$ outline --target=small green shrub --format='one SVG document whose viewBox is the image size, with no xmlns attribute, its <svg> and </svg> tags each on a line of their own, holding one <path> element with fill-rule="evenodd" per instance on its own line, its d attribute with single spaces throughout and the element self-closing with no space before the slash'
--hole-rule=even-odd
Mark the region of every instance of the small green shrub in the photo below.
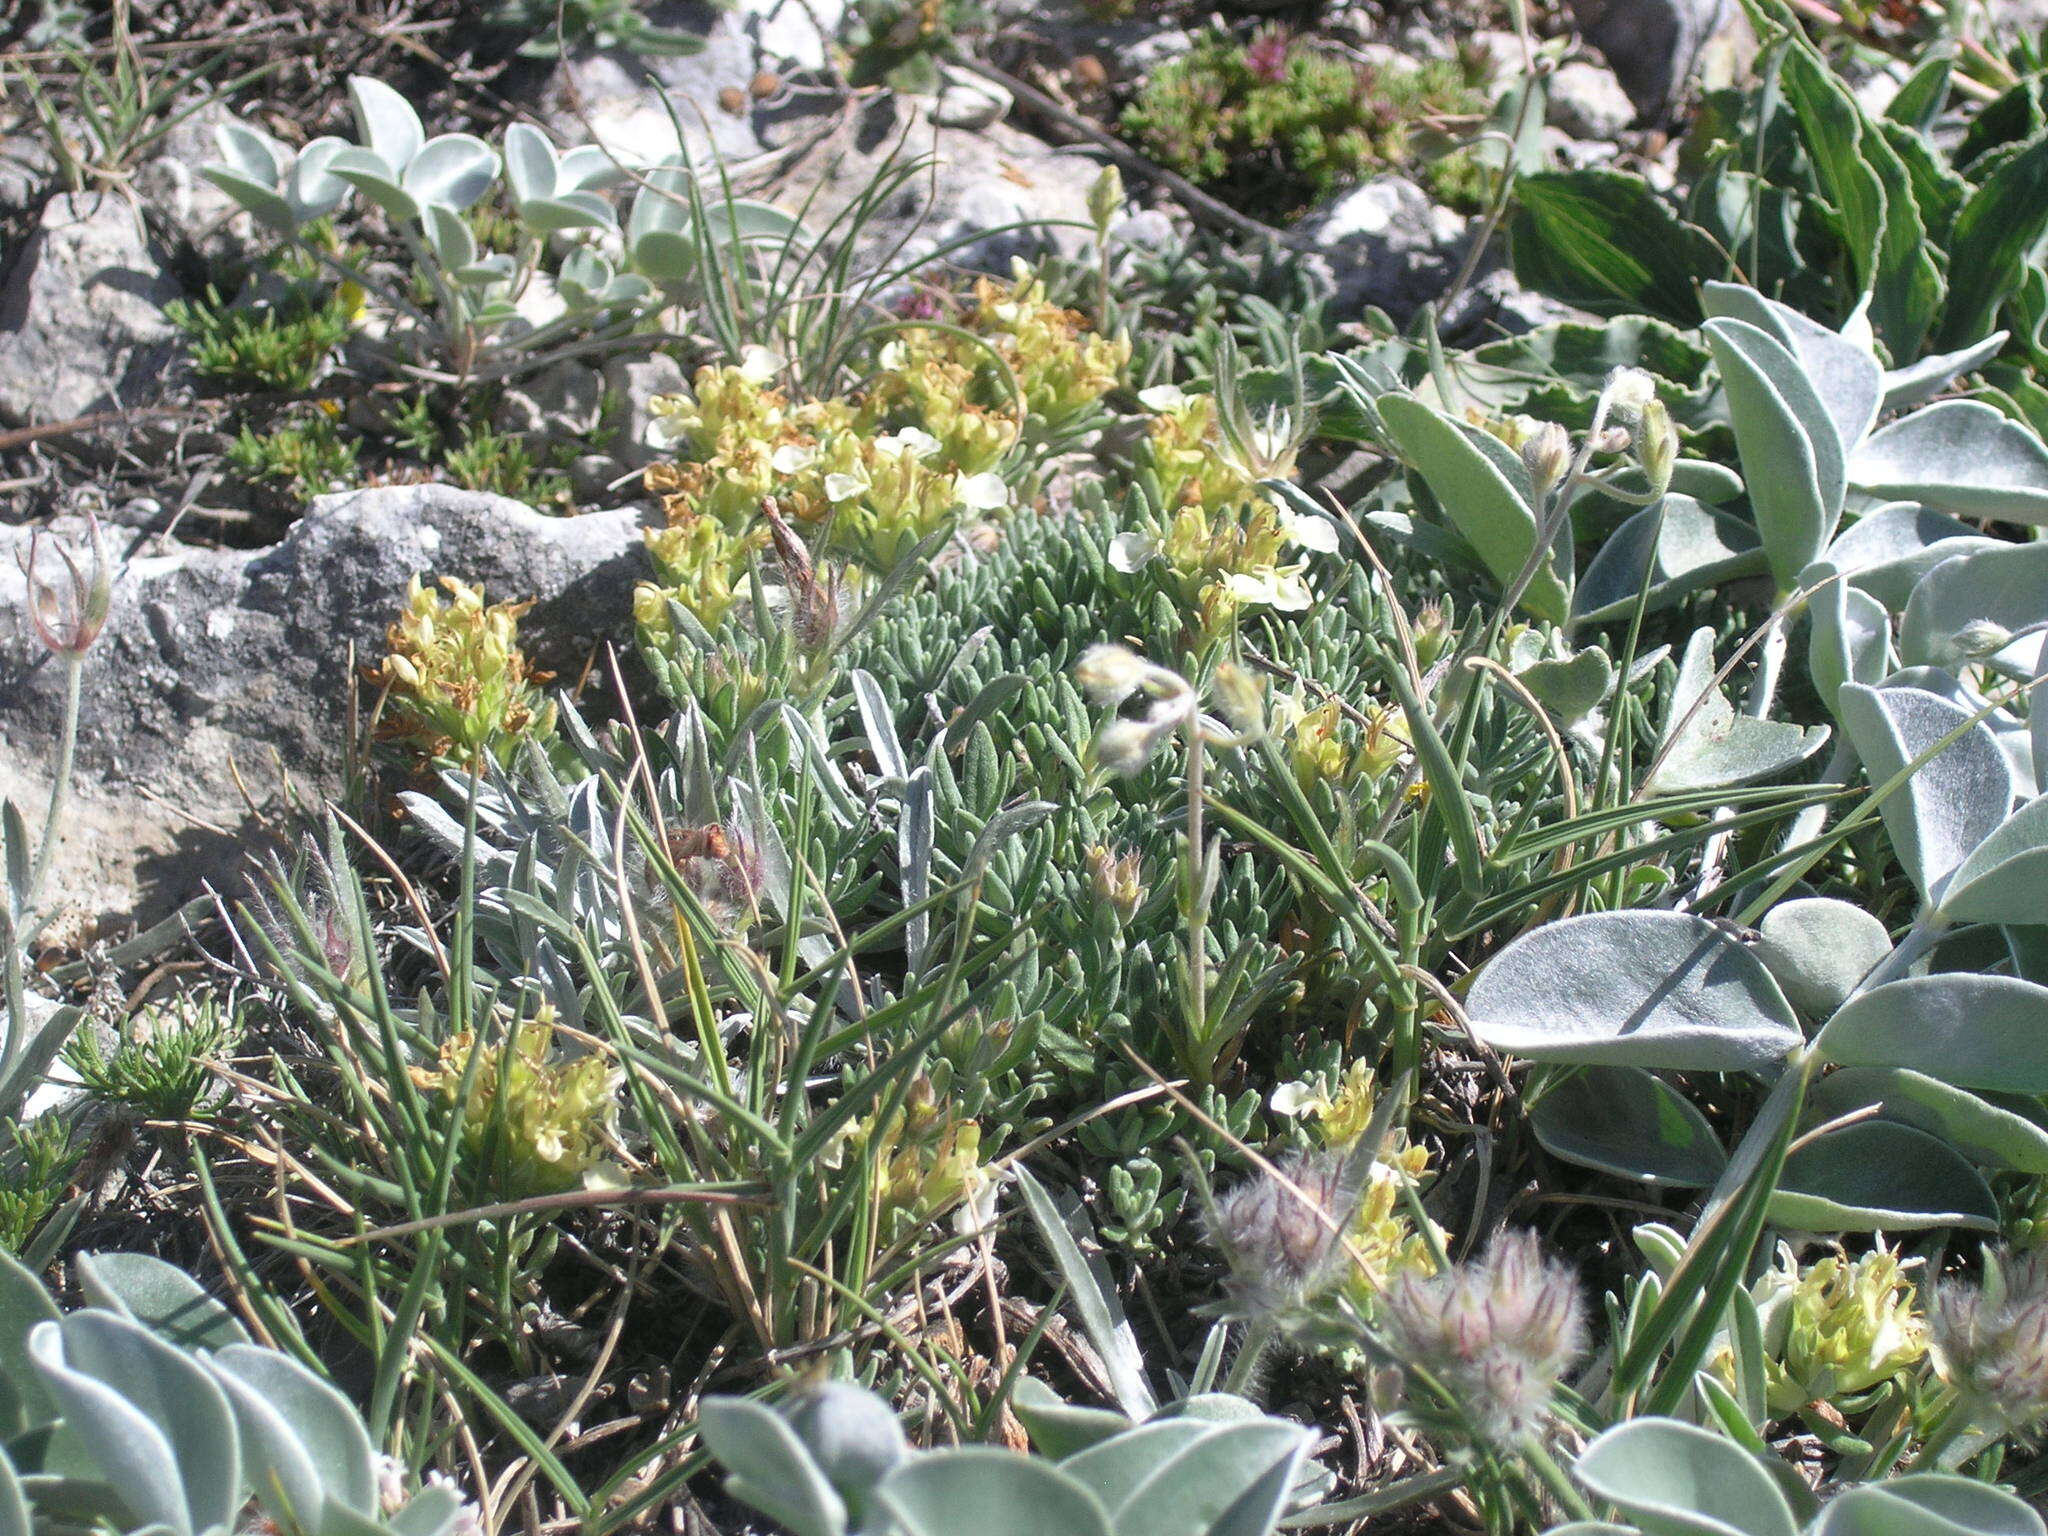
<svg viewBox="0 0 2048 1536">
<path fill-rule="evenodd" d="M 91 1028 L 77 1033 L 65 1055 L 90 1098 L 111 1107 L 124 1108 L 151 1120 L 183 1121 L 202 1111 L 202 1100 L 213 1078 L 206 1060 L 226 1047 L 233 1035 L 233 1022 L 216 998 L 200 997 L 140 1010 L 129 1022 L 121 1038 L 109 1052 Z"/>
<path fill-rule="evenodd" d="M 288 499 L 299 500 L 345 488 L 354 481 L 360 444 L 357 439 L 344 436 L 337 416 L 323 403 L 309 413 L 286 422 L 264 434 L 245 424 L 227 450 L 229 461 L 249 480 L 280 490 Z"/>
<path fill-rule="evenodd" d="M 1484 111 L 1475 68 L 1460 61 L 1426 61 L 1409 70 L 1389 71 L 1353 62 L 1266 25 L 1245 42 L 1217 29 L 1201 35 L 1191 53 L 1160 68 L 1122 115 L 1122 129 L 1162 163 L 1253 213 L 1280 221 L 1296 217 L 1317 200 L 1382 168 L 1409 169 L 1419 157 L 1414 130 L 1425 118 Z M 1468 201 L 1476 201 L 1476 172 L 1469 155 L 1453 154 L 1425 173 L 1428 180 Z"/>
<path fill-rule="evenodd" d="M 555 462 L 543 463 L 523 438 L 499 432 L 485 422 L 464 423 L 459 445 L 447 450 L 441 463 L 452 480 L 469 490 L 489 492 L 537 505 L 566 504 L 570 499 L 569 483 Z M 546 456 L 552 462 L 566 457 L 566 445 L 557 445 Z"/>
<path fill-rule="evenodd" d="M 165 306 L 166 315 L 190 338 L 193 367 L 200 376 L 240 388 L 293 392 L 309 389 L 324 370 L 323 365 L 352 329 L 351 304 L 341 289 L 317 295 L 295 286 L 279 304 L 241 309 L 223 301 L 217 289 L 209 288 L 203 301 L 176 300 Z"/>
</svg>

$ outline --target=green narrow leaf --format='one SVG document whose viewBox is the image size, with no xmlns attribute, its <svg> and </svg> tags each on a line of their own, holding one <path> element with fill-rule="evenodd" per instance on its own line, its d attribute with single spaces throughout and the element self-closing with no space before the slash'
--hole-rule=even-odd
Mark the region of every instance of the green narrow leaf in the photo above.
<svg viewBox="0 0 2048 1536">
<path fill-rule="evenodd" d="M 1681 219 L 1642 177 L 1614 171 L 1583 170 L 1522 177 L 1515 184 L 1516 212 L 1510 228 L 1512 259 L 1516 277 L 1528 286 L 1592 312 L 1607 315 L 1646 313 L 1685 328 L 1701 320 L 1695 285 L 1698 273 L 1724 270 L 1724 256 L 1703 231 Z"/>
<path fill-rule="evenodd" d="M 1938 345 L 1945 350 L 1966 346 L 1993 331 L 1999 309 L 2017 288 L 2048 226 L 2048 135 L 2000 162 L 1977 186 L 1958 213 L 1949 243 L 1949 267 L 1955 273 L 1968 275 L 1947 306 Z"/>
</svg>

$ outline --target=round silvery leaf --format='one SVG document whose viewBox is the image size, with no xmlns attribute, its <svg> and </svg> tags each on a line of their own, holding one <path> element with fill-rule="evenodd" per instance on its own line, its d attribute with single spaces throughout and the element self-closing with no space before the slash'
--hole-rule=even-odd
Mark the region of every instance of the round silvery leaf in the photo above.
<svg viewBox="0 0 2048 1536">
<path fill-rule="evenodd" d="M 498 253 L 455 269 L 451 275 L 464 286 L 479 287 L 509 281 L 513 272 L 513 260 L 508 254 Z"/>
<path fill-rule="evenodd" d="M 426 143 L 403 171 L 403 187 L 418 203 L 437 203 L 459 211 L 476 203 L 489 189 L 500 167 L 496 153 L 482 140 L 467 134 L 444 134 Z"/>
<path fill-rule="evenodd" d="M 1944 973 L 1892 981 L 1849 1000 L 1815 1037 L 1814 1052 L 1837 1065 L 1906 1068 L 1964 1088 L 2048 1094 L 2048 989 L 2011 976 Z"/>
<path fill-rule="evenodd" d="M 349 184 L 329 172 L 332 159 L 350 146 L 338 137 L 328 136 L 312 140 L 299 154 L 286 181 L 286 195 L 298 220 L 304 222 L 323 217 L 334 210 L 348 194 Z"/>
<path fill-rule="evenodd" d="M 2048 1131 L 2028 1118 L 1937 1079 L 1902 1068 L 1851 1067 L 1837 1069 L 1824 1075 L 1808 1094 L 1807 1119 L 1818 1125 L 1876 1105 L 1883 1118 L 1909 1125 L 1933 1135 L 1981 1166 L 2048 1175 Z"/>
<path fill-rule="evenodd" d="M 1889 616 L 1880 600 L 1843 580 L 1830 560 L 1815 562 L 1800 574 L 1801 587 L 1815 589 L 1809 603 L 1809 670 L 1816 690 L 1832 712 L 1841 685 L 1851 681 L 1875 685 L 1893 669 Z"/>
<path fill-rule="evenodd" d="M 642 304 L 654 294 L 654 286 L 638 274 L 624 273 L 613 278 L 598 296 L 598 301 L 607 306 L 614 307 Z"/>
<path fill-rule="evenodd" d="M 1657 1186 L 1699 1189 L 1716 1183 L 1726 1165 L 1726 1155 L 1703 1115 L 1672 1086 L 1649 1073 L 1633 1067 L 1588 1066 L 1547 1088 L 1529 1114 L 1532 1130 L 1545 1149 L 1565 1161 Z"/>
<path fill-rule="evenodd" d="M 1866 765 L 1873 788 L 1883 786 L 1963 726 L 1963 733 L 1928 759 L 1882 801 L 1880 812 L 1902 866 L 1928 900 L 1939 900 L 1950 876 L 1973 848 L 2004 820 L 2012 805 L 2015 783 L 2010 760 L 1991 731 L 1961 706 L 1924 689 L 1847 683 L 1837 693 L 1837 710 L 1847 735 Z"/>
<path fill-rule="evenodd" d="M 2048 523 L 2048 448 L 2030 431 L 1991 406 L 1972 400 L 1947 400 L 1924 407 L 1879 430 L 1864 442 L 1850 463 L 1850 481 L 1869 494 L 1919 502 L 1957 516 L 2037 524 Z"/>
<path fill-rule="evenodd" d="M 1949 920 L 2017 924 L 2036 923 L 2048 916 L 2048 795 L 2029 801 L 1986 836 L 1954 871 L 1941 900 L 1941 911 Z"/>
<path fill-rule="evenodd" d="M 1114 1517 L 1118 1509 L 1150 1474 L 1176 1454 L 1216 1433 L 1212 1423 L 1182 1418 L 1156 1420 L 1124 1431 L 1060 1461 L 1061 1470 L 1095 1493 Z"/>
<path fill-rule="evenodd" d="M 1799 571 L 1821 555 L 1833 535 L 1845 495 L 1844 453 L 1838 429 L 1794 354 L 1774 336 L 1740 319 L 1706 321 L 1704 329 L 1720 370 L 1752 506 L 1772 574 L 1782 588 L 1791 588 Z"/>
<path fill-rule="evenodd" d="M 1829 729 L 1738 714 L 1714 679 L 1718 669 L 1713 651 L 1713 630 L 1702 626 L 1691 638 L 1679 664 L 1679 675 L 1671 695 L 1658 749 L 1661 761 L 1648 782 L 1650 789 L 1669 792 L 1740 785 L 1784 772 L 1817 752 L 1829 737 Z"/>
<path fill-rule="evenodd" d="M 689 172 L 682 167 L 666 165 L 649 169 L 641 179 L 642 185 L 634 200 L 626 233 L 629 246 L 637 245 L 643 237 L 656 233 L 679 234 L 689 227 L 691 217 L 688 189 L 691 183 Z"/>
<path fill-rule="evenodd" d="M 609 189 L 627 180 L 629 173 L 616 154 L 602 145 L 582 145 L 562 154 L 556 169 L 555 192 L 584 190 L 595 191 Z"/>
<path fill-rule="evenodd" d="M 1914 586 L 1901 626 L 1900 651 L 1905 664 L 1955 667 L 1973 658 L 1983 644 L 1973 626 L 1996 625 L 2013 632 L 2048 619 L 2048 543 L 2000 544 L 1991 549 L 1957 555 L 1934 568 Z M 2043 637 L 2038 634 L 1994 651 L 1997 663 L 2019 676 L 2031 676 L 2043 658 Z"/>
<path fill-rule="evenodd" d="M 878 1486 L 877 1498 L 908 1536 L 956 1536 L 971 1530 L 978 1536 L 1042 1536 L 1055 1530 L 1065 1536 L 1112 1536 L 1108 1516 L 1099 1500 L 1076 1481 L 1046 1463 L 992 1447 L 974 1446 L 930 1452 L 902 1465 Z"/>
<path fill-rule="evenodd" d="M 282 180 L 293 159 L 293 151 L 271 136 L 241 122 L 229 121 L 216 125 L 215 141 L 229 171 L 243 180 L 274 189 Z"/>
<path fill-rule="evenodd" d="M 557 188 L 558 165 L 554 149 L 544 134 L 527 123 L 515 123 L 507 129 L 504 140 L 505 171 L 514 199 L 519 202 L 552 196 Z"/>
<path fill-rule="evenodd" d="M 544 234 L 579 228 L 610 228 L 614 222 L 610 205 L 594 193 L 573 192 L 556 197 L 536 199 L 520 203 L 517 209 L 518 218 L 533 232 Z"/>
<path fill-rule="evenodd" d="M 1496 1049 L 1540 1060 L 1720 1071 L 1760 1069 L 1777 1062 L 1803 1042 L 1795 1016 L 1771 975 L 1750 951 L 1709 920 L 1665 910 L 1582 914 L 1544 925 L 1517 939 L 1484 966 L 1470 989 L 1465 1006 L 1476 1036 Z"/>
<path fill-rule="evenodd" d="M 210 165 L 202 168 L 201 175 L 225 193 L 266 227 L 277 233 L 290 234 L 296 231 L 300 221 L 288 200 L 269 185 L 253 181 L 222 165 Z"/>
<path fill-rule="evenodd" d="M 1643 1417 L 1626 1421 L 1599 1436 L 1582 1452 L 1574 1468 L 1577 1478 L 1599 1497 L 1645 1528 L 1667 1536 L 1688 1532 L 1703 1536 L 1798 1536 L 1793 1512 L 1768 1471 L 1746 1452 L 1722 1436 L 1677 1420 Z"/>
<path fill-rule="evenodd" d="M 1613 662 L 1600 648 L 1590 646 L 1567 659 L 1546 659 L 1537 662 L 1516 674 L 1530 693 L 1564 724 L 1573 724 L 1591 714 L 1610 693 L 1615 676 Z"/>
<path fill-rule="evenodd" d="M 349 147 L 333 155 L 326 166 L 327 172 L 353 186 L 394 220 L 408 221 L 419 217 L 419 205 L 402 187 L 391 167 L 373 151 L 357 147 Z"/>
<path fill-rule="evenodd" d="M 294 1505 L 301 1512 L 320 1509 L 329 1498 L 358 1514 L 374 1517 L 380 1505 L 375 1450 L 356 1408 L 342 1393 L 289 1357 L 277 1351 L 244 1344 L 222 1349 L 211 1358 L 215 1375 L 228 1390 L 240 1417 L 259 1426 L 258 1443 L 312 1479 L 313 1502 Z"/>
<path fill-rule="evenodd" d="M 1951 1147 L 1924 1132 L 1891 1121 L 1871 1120 L 1845 1126 L 1795 1148 L 1787 1158 L 1770 1206 L 1770 1219 L 1778 1225 L 1816 1232 L 1916 1230 L 1956 1226 L 1995 1232 L 1999 1207 L 1980 1175 Z"/>
<path fill-rule="evenodd" d="M 658 283 L 680 283 L 688 281 L 696 270 L 696 245 L 684 235 L 667 231 L 656 230 L 641 235 L 630 244 L 630 259 L 636 269 Z"/>
<path fill-rule="evenodd" d="M 1913 502 L 1891 502 L 1866 513 L 1837 536 L 1827 551 L 1826 560 L 1847 575 L 1853 585 L 1874 597 L 1890 611 L 1903 610 L 1918 579 L 1939 564 L 1955 556 L 2008 546 L 2001 541 L 1978 534 L 1971 526 Z"/>
<path fill-rule="evenodd" d="M 2012 1493 L 1965 1476 L 1918 1472 L 1852 1488 L 1833 1498 L 1809 1532 L 1809 1536 L 2044 1536 L 2048 1529 L 2039 1513 Z"/>
<path fill-rule="evenodd" d="M 1604 541 L 1587 566 L 1574 593 L 1574 614 L 1580 620 L 1603 621 L 1631 613 L 1644 585 L 1648 585 L 1647 611 L 1654 612 L 1674 605 L 1691 592 L 1766 570 L 1766 561 L 1754 528 L 1743 520 L 1703 505 L 1693 497 L 1672 493 L 1633 514 Z"/>
<path fill-rule="evenodd" d="M 77 1262 L 81 1290 L 90 1304 L 121 1314 L 145 1326 L 161 1338 L 180 1347 L 216 1349 L 249 1341 L 247 1332 L 224 1304 L 212 1296 L 182 1269 L 147 1254 L 112 1252 L 80 1255 Z"/>
<path fill-rule="evenodd" d="M 1901 368 L 1888 371 L 1884 378 L 1885 392 L 1882 409 L 1887 414 L 1930 399 L 1941 391 L 1955 377 L 1974 370 L 1998 355 L 2010 333 L 1998 331 L 1969 347 L 1951 353 L 1930 355 Z"/>
<path fill-rule="evenodd" d="M 1792 351 L 1835 426 L 1845 454 L 1864 439 L 1877 416 L 1884 387 L 1883 371 L 1869 345 L 1829 328 L 1791 308 L 1752 289 L 1728 283 L 1702 284 L 1702 306 L 1711 317 L 1744 321 L 1766 332 Z"/>
<path fill-rule="evenodd" d="M 741 1398 L 706 1397 L 700 1406 L 699 1433 L 726 1472 L 728 1491 L 801 1536 L 845 1536 L 848 1515 L 843 1501 L 782 1416 L 757 1403 Z"/>
<path fill-rule="evenodd" d="M 468 224 L 459 214 L 442 204 L 428 204 L 423 211 L 423 221 L 428 241 L 442 267 L 452 272 L 469 267 L 477 258 L 476 240 Z"/>
<path fill-rule="evenodd" d="M 1754 953 L 1768 968 L 1794 1006 L 1811 1019 L 1824 1020 L 1837 1010 L 1863 978 L 1893 950 L 1885 925 L 1862 908 L 1842 900 L 1816 897 L 1786 901 L 1774 907 L 1762 920 Z"/>
<path fill-rule="evenodd" d="M 358 142 L 378 156 L 389 169 L 394 180 L 403 173 L 425 142 L 425 130 L 417 113 L 402 95 L 380 81 L 362 75 L 349 78 L 348 89 L 358 130 Z"/>
<path fill-rule="evenodd" d="M 1298 1467 L 1315 1436 L 1300 1425 L 1255 1413 L 1250 1418 L 1216 1427 L 1201 1440 L 1170 1455 L 1129 1493 L 1112 1518 L 1117 1536 L 1237 1536 L 1241 1533 L 1269 1532 L 1286 1504 Z"/>
</svg>

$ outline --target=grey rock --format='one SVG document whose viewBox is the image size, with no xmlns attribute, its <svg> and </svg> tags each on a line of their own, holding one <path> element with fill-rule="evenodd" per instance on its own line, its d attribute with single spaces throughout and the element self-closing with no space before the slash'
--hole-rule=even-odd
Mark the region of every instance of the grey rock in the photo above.
<svg viewBox="0 0 2048 1536">
<path fill-rule="evenodd" d="M 755 126 L 751 87 L 763 64 L 761 49 L 743 16 L 708 5 L 669 3 L 649 7 L 647 17 L 655 25 L 696 33 L 706 41 L 703 51 L 688 56 L 639 58 L 623 50 L 572 52 L 559 63 L 542 94 L 538 112 L 547 126 L 567 144 L 600 143 L 629 164 L 652 164 L 677 153 L 677 126 L 692 160 L 742 160 L 759 154 L 764 147 Z"/>
<path fill-rule="evenodd" d="M 1292 232 L 1299 243 L 1314 250 L 1311 259 L 1325 263 L 1341 311 L 1369 305 L 1384 309 L 1398 323 L 1405 323 L 1421 305 L 1437 298 L 1453 277 L 1466 242 L 1466 219 L 1435 203 L 1414 182 L 1396 175 L 1377 176 L 1311 212 Z"/>
<path fill-rule="evenodd" d="M 0 423 L 39 424 L 62 421 L 94 411 L 144 403 L 155 393 L 175 352 L 176 331 L 162 307 L 183 292 L 126 201 L 111 195 L 80 193 L 52 198 L 0 283 Z"/>
<path fill-rule="evenodd" d="M 1581 140 L 1611 140 L 1628 128 L 1636 113 L 1636 106 L 1611 69 L 1583 59 L 1562 64 L 1551 76 L 1548 84 L 1546 122 Z"/>
<path fill-rule="evenodd" d="M 764 62 L 810 70 L 820 69 L 826 64 L 828 48 L 845 22 L 846 0 L 735 0 L 734 13 L 753 36 Z"/>
<path fill-rule="evenodd" d="M 54 183 L 57 168 L 41 135 L 24 134 L 0 137 L 0 220 L 23 214 L 34 206 Z"/>
<path fill-rule="evenodd" d="M 1730 20 L 1737 8 L 1732 0 L 1573 0 L 1572 11 L 1582 34 L 1599 49 L 1645 121 L 1655 123 L 1667 117 L 1706 46 Z"/>
<path fill-rule="evenodd" d="M 885 199 L 857 241 L 858 255 L 881 259 L 905 239 L 898 262 L 944 250 L 944 259 L 966 268 L 1005 273 L 1012 258 L 1050 249 L 1076 255 L 1087 241 L 1086 196 L 1100 169 L 1096 161 L 1078 153 L 1063 153 L 1005 123 L 974 131 L 942 127 L 931 120 L 929 99 L 882 93 L 867 103 L 847 134 L 819 137 L 816 111 L 779 118 L 770 131 L 771 144 L 802 146 L 779 179 L 777 201 L 794 209 L 816 190 L 810 221 L 822 229 L 880 176 L 892 157 L 930 157 L 930 168 L 910 178 Z"/>
<path fill-rule="evenodd" d="M 654 397 L 681 393 L 686 383 L 682 368 L 675 358 L 663 352 L 636 356 L 614 357 L 604 367 L 605 412 L 601 425 L 608 435 L 605 450 L 624 467 L 637 469 L 666 455 L 651 443 L 652 415 L 647 407 Z"/>
<path fill-rule="evenodd" d="M 131 553 L 118 581 L 107 627 L 86 659 L 77 786 L 54 866 L 52 891 L 73 908 L 149 919 L 171 909 L 203 880 L 232 874 L 258 823 L 241 786 L 265 813 L 274 813 L 291 790 L 303 804 L 335 791 L 344 765 L 350 656 L 363 665 L 380 656 L 410 576 L 447 575 L 482 584 L 491 600 L 532 596 L 540 600 L 521 625 L 522 641 L 544 663 L 573 676 L 599 638 L 623 633 L 630 623 L 630 588 L 645 570 L 637 513 L 629 509 L 574 518 L 546 517 L 519 503 L 440 484 L 380 488 L 319 498 L 279 545 L 259 551 L 214 550 L 115 535 L 109 553 Z M 61 716 L 62 670 L 37 644 L 23 611 L 24 587 L 13 557 L 29 531 L 0 528 L 0 793 L 36 815 L 47 792 Z"/>
<path fill-rule="evenodd" d="M 942 65 L 942 82 L 931 108 L 931 121 L 943 128 L 977 130 L 989 127 L 1007 117 L 1014 104 L 1012 94 L 1001 86 L 956 65 Z"/>
<path fill-rule="evenodd" d="M 499 431 L 517 434 L 539 444 L 568 441 L 588 437 L 598 426 L 604 382 L 601 375 L 579 361 L 564 360 L 530 376 L 503 392 L 494 415 L 494 425 Z"/>
</svg>

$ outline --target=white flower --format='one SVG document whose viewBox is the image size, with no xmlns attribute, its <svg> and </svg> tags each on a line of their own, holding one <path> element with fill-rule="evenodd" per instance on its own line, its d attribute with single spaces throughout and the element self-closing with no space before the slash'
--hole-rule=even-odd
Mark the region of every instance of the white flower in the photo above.
<svg viewBox="0 0 2048 1536">
<path fill-rule="evenodd" d="M 1298 513 L 1283 505 L 1278 507 L 1283 537 L 1289 542 L 1308 550 L 1319 553 L 1334 554 L 1339 550 L 1339 537 L 1337 528 L 1330 520 L 1320 515 Z"/>
<path fill-rule="evenodd" d="M 931 458 L 941 451 L 942 445 L 934 436 L 914 426 L 909 426 L 898 432 L 877 437 L 874 444 L 877 451 L 893 459 L 908 451 L 921 460 Z"/>
<path fill-rule="evenodd" d="M 739 371 L 742 378 L 753 384 L 766 384 L 772 381 L 784 366 L 782 359 L 770 349 L 757 345 L 749 345 L 742 350 Z"/>
<path fill-rule="evenodd" d="M 880 369 L 885 372 L 900 370 L 908 360 L 908 350 L 906 344 L 899 338 L 886 342 L 877 354 L 877 362 Z"/>
<path fill-rule="evenodd" d="M 1240 604 L 1268 606 L 1283 612 L 1295 612 L 1309 608 L 1314 598 L 1296 567 L 1266 569 L 1249 573 L 1232 573 L 1224 578 L 1224 588 Z"/>
<path fill-rule="evenodd" d="M 1306 1080 L 1295 1080 L 1279 1084 L 1269 1096 L 1269 1106 L 1273 1112 L 1291 1118 L 1299 1118 L 1317 1110 L 1325 1101 L 1319 1085 Z"/>
<path fill-rule="evenodd" d="M 1149 410 L 1161 413 L 1170 413 L 1179 409 L 1186 404 L 1188 397 L 1179 386 L 1170 383 L 1153 386 L 1139 392 L 1137 397 L 1140 404 Z"/>
<path fill-rule="evenodd" d="M 776 448 L 771 458 L 771 467 L 779 474 L 790 476 L 802 473 L 816 463 L 821 451 L 818 446 L 793 443 L 785 443 Z"/>
<path fill-rule="evenodd" d="M 991 471 L 985 471 L 963 478 L 956 487 L 956 494 L 962 505 L 974 511 L 992 511 L 1008 506 L 1011 499 L 1010 490 L 999 475 Z"/>
<path fill-rule="evenodd" d="M 1010 1175 L 1006 1172 L 991 1173 L 986 1168 L 975 1170 L 967 1176 L 963 1202 L 954 1214 L 953 1223 L 956 1235 L 963 1237 L 974 1236 L 991 1229 L 995 1224 L 997 1196 Z"/>
<path fill-rule="evenodd" d="M 1107 554 L 1108 562 L 1114 570 L 1128 574 L 1138 571 L 1158 556 L 1160 547 L 1157 539 L 1143 532 L 1126 532 L 1113 539 Z"/>
<path fill-rule="evenodd" d="M 1142 768 L 1170 729 L 1143 721 L 1119 718 L 1107 722 L 1097 735 L 1095 753 L 1097 761 L 1103 769 L 1116 776 L 1127 776 Z"/>
<path fill-rule="evenodd" d="M 835 504 L 855 500 L 868 488 L 869 482 L 864 474 L 829 473 L 824 477 L 824 487 L 828 499 Z"/>
<path fill-rule="evenodd" d="M 665 448 L 675 447 L 687 439 L 687 433 L 680 420 L 693 402 L 688 394 L 672 394 L 653 397 L 649 402 L 648 409 L 652 418 L 648 430 L 649 441 L 655 446 Z"/>
</svg>

